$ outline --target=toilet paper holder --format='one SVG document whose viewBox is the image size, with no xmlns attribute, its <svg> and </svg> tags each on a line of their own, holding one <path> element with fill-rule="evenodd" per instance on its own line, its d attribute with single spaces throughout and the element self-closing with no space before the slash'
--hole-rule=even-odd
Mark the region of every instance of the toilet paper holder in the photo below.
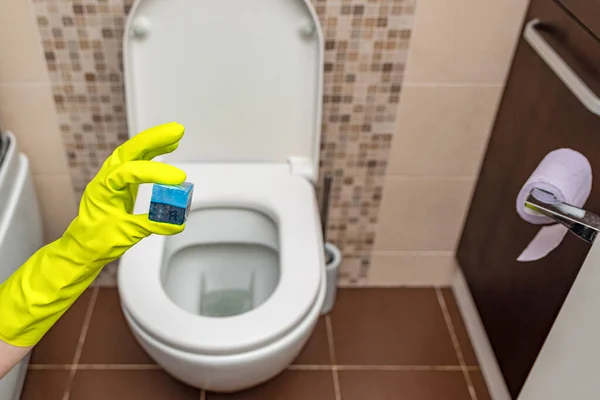
<svg viewBox="0 0 600 400">
<path fill-rule="evenodd" d="M 575 235 L 588 243 L 593 243 L 600 230 L 600 216 L 591 212 L 582 209 L 560 201 L 552 193 L 542 189 L 535 188 L 530 191 L 525 202 L 525 206 L 530 209 L 551 218 L 566 227 Z"/>
</svg>

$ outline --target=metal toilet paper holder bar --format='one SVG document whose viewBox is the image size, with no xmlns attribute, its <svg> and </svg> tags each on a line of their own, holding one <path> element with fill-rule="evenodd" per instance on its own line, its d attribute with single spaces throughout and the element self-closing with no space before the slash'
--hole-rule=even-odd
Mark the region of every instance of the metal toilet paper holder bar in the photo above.
<svg viewBox="0 0 600 400">
<path fill-rule="evenodd" d="M 600 216 L 591 212 L 582 209 L 560 201 L 551 193 L 542 189 L 534 188 L 530 192 L 525 202 L 526 207 L 551 218 L 568 228 L 575 235 L 588 243 L 593 243 L 600 230 Z"/>
</svg>

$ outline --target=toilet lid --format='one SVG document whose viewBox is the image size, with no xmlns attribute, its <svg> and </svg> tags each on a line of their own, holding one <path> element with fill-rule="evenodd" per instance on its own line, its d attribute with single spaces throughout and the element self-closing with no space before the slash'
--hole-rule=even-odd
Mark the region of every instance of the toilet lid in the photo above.
<svg viewBox="0 0 600 400">
<path fill-rule="evenodd" d="M 171 162 L 287 162 L 290 157 L 304 157 L 317 163 L 320 136 L 323 58 L 322 35 L 314 9 L 307 0 L 137 0 L 128 17 L 123 53 L 128 125 L 130 136 L 158 124 L 175 121 L 186 126 L 186 134 L 177 151 L 164 159 Z"/>
<path fill-rule="evenodd" d="M 163 257 L 166 240 L 164 236 L 152 235 L 131 248 L 121 259 L 118 270 L 118 283 L 122 303 L 128 314 L 142 330 L 160 342 L 177 349 L 202 355 L 237 354 L 263 347 L 283 337 L 299 325 L 313 308 L 320 307 L 319 294 L 323 292 L 324 274 L 324 257 L 318 212 L 313 188 L 305 179 L 289 174 L 288 169 L 257 165 L 244 166 L 193 164 L 174 164 L 184 171 L 200 190 L 193 191 L 192 209 L 216 207 L 250 207 L 264 212 L 277 221 L 279 236 L 279 282 L 272 295 L 257 307 L 243 314 L 225 318 L 211 318 L 188 312 L 173 302 L 166 293 L 161 278 L 169 264 L 163 265 Z M 144 212 L 150 200 L 151 190 L 148 186 L 141 186 L 136 201 L 135 213 Z"/>
</svg>

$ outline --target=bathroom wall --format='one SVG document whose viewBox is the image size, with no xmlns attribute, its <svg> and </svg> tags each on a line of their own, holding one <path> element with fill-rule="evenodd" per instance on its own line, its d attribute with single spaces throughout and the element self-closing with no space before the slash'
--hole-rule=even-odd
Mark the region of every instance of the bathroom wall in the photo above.
<svg viewBox="0 0 600 400">
<path fill-rule="evenodd" d="M 62 137 L 59 131 L 58 119 L 52 95 L 51 83 L 47 71 L 43 55 L 41 41 L 30 2 L 21 0 L 1 0 L 0 5 L 0 71 L 0 124 L 15 133 L 20 149 L 28 155 L 38 196 L 43 213 L 43 218 L 46 240 L 50 241 L 58 238 L 76 213 L 76 204 Z"/>
<path fill-rule="evenodd" d="M 421 0 L 418 5 L 387 175 L 369 276 L 365 283 L 373 285 L 445 285 L 450 283 L 456 268 L 454 253 L 470 198 L 510 65 L 528 2 L 523 0 Z"/>
<path fill-rule="evenodd" d="M 342 282 L 354 282 L 366 279 L 382 193 L 388 155 L 394 132 L 394 126 L 415 9 L 415 0 L 315 0 L 314 4 L 326 37 L 323 132 L 322 143 L 322 172 L 332 172 L 335 176 L 328 238 L 342 248 L 345 258 L 342 270 Z M 78 196 L 113 149 L 127 137 L 127 133 L 121 65 L 121 44 L 126 17 L 133 0 L 26 0 L 32 2 L 52 88 L 53 98 L 58 115 L 58 125 L 65 144 L 71 178 Z"/>
<path fill-rule="evenodd" d="M 322 156 L 322 172 L 332 172 L 335 177 L 328 237 L 344 251 L 341 285 L 447 284 L 455 268 L 452 255 L 507 71 L 526 0 L 420 0 L 418 7 L 415 0 L 313 0 L 324 30 L 326 53 Z M 0 43 L 0 120 L 18 135 L 24 152 L 32 158 L 36 183 L 44 211 L 47 237 L 57 238 L 76 211 L 76 202 L 85 186 L 111 151 L 127 137 L 121 62 L 121 44 L 126 16 L 133 0 L 2 0 L 0 7 L 1 37 L 19 39 Z"/>
</svg>

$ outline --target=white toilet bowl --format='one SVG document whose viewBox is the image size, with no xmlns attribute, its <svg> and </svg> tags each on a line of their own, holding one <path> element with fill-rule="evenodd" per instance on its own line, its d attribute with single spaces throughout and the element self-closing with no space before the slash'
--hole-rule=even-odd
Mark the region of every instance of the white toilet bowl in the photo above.
<svg viewBox="0 0 600 400">
<path fill-rule="evenodd" d="M 118 281 L 124 313 L 134 334 L 146 351 L 173 376 L 191 385 L 217 391 L 235 391 L 261 383 L 282 371 L 293 361 L 309 337 L 323 307 L 326 288 L 323 243 L 314 187 L 319 165 L 323 56 L 323 38 L 316 15 L 308 0 L 136 0 L 129 15 L 124 42 L 124 73 L 130 134 L 173 119 L 187 128 L 178 149 L 161 160 L 182 168 L 195 186 L 190 215 L 183 233 L 171 237 L 151 236 L 132 248 L 119 262 Z M 151 187 L 140 186 L 134 212 L 148 212 Z"/>
<path fill-rule="evenodd" d="M 190 215 L 184 233 L 170 237 L 152 236 L 131 249 L 121 260 L 118 278 L 123 308 L 128 322 L 138 340 L 147 352 L 172 375 L 193 386 L 219 391 L 234 391 L 258 384 L 281 372 L 298 354 L 310 335 L 322 308 L 325 294 L 325 271 L 317 208 L 313 188 L 305 179 L 290 174 L 286 168 L 255 166 L 229 166 L 190 164 L 174 164 L 187 172 L 188 179 L 196 183 Z M 143 185 L 138 194 L 139 211 L 149 202 L 151 189 Z"/>
</svg>

